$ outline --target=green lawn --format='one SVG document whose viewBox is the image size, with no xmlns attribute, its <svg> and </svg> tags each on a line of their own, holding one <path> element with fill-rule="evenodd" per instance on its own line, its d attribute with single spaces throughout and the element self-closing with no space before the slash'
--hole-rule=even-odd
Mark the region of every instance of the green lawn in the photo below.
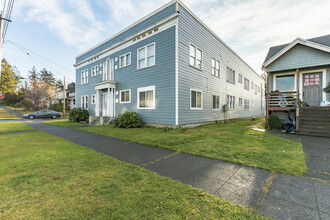
<svg viewBox="0 0 330 220">
<path fill-rule="evenodd" d="M 17 116 L 2 108 L 0 108 L 0 119 L 19 119 Z"/>
<path fill-rule="evenodd" d="M 0 133 L 12 132 L 21 131 L 29 130 L 33 130 L 33 128 L 27 125 L 20 122 L 0 122 Z"/>
<path fill-rule="evenodd" d="M 79 129 L 114 137 L 145 145 L 174 150 L 201 156 L 209 157 L 260 168 L 277 172 L 295 175 L 301 175 L 307 171 L 305 160 L 305 155 L 300 144 L 283 138 L 253 130 L 248 127 L 254 124 L 260 123 L 265 119 L 259 118 L 255 121 L 247 120 L 243 120 L 222 124 L 210 124 L 191 129 L 180 129 L 146 128 L 127 129 L 117 128 L 110 126 L 88 127 Z"/>
<path fill-rule="evenodd" d="M 52 121 L 47 121 L 42 123 L 44 123 L 60 126 L 67 127 L 78 126 L 82 126 L 87 125 L 89 124 L 85 124 L 74 122 L 72 122 L 68 120 L 56 120 Z"/>
<path fill-rule="evenodd" d="M 189 218 L 198 219 L 204 218 L 211 219 L 266 219 L 255 211 L 220 199 L 208 194 L 200 196 L 201 191 L 167 178 L 163 177 L 139 167 L 124 163 L 110 157 L 49 134 L 37 131 L 26 133 L 0 135 L 0 219 L 84 219 L 88 218 L 103 219 L 177 219 Z"/>
</svg>

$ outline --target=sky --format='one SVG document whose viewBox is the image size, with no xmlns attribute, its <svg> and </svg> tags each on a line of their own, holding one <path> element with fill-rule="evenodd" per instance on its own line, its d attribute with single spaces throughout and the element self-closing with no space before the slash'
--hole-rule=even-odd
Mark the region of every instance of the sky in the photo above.
<svg viewBox="0 0 330 220">
<path fill-rule="evenodd" d="M 12 65 L 17 67 L 21 75 L 26 77 L 28 72 L 34 65 L 38 70 L 45 68 L 53 72 L 57 79 L 62 79 L 65 75 L 68 82 L 75 81 L 75 70 L 73 66 L 76 56 L 115 34 L 170 1 L 162 0 L 47 0 L 16 0 L 13 9 L 11 19 L 3 46 L 2 56 Z M 194 0 L 182 0 L 182 2 L 222 39 L 258 73 L 262 73 L 261 67 L 268 50 L 272 46 L 291 42 L 298 37 L 305 39 L 330 34 L 330 0 Z M 5 0 L 0 0 L 1 8 Z"/>
</svg>

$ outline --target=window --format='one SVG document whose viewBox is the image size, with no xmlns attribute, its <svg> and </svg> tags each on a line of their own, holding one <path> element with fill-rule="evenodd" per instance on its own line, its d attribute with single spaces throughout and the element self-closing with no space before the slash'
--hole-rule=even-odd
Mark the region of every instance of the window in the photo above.
<svg viewBox="0 0 330 220">
<path fill-rule="evenodd" d="M 230 95 L 227 95 L 227 102 L 229 109 L 230 110 L 234 110 L 235 108 L 235 97 Z"/>
<path fill-rule="evenodd" d="M 215 76 L 219 77 L 220 67 L 220 62 L 212 58 L 212 72 L 211 74 Z"/>
<path fill-rule="evenodd" d="M 240 96 L 239 101 L 239 106 L 242 106 L 243 102 L 243 100 Z"/>
<path fill-rule="evenodd" d="M 258 93 L 260 93 L 261 89 L 262 88 L 258 86 Z"/>
<path fill-rule="evenodd" d="M 82 84 L 87 84 L 88 82 L 88 70 L 85 70 L 81 72 L 81 84 L 84 85 Z"/>
<path fill-rule="evenodd" d="M 238 82 L 241 83 L 242 83 L 243 79 L 242 81 L 242 75 L 240 73 L 238 77 Z"/>
<path fill-rule="evenodd" d="M 193 45 L 191 43 L 190 45 L 190 59 L 189 61 L 190 65 L 199 69 L 202 69 L 202 50 L 201 50 Z"/>
<path fill-rule="evenodd" d="M 276 76 L 276 81 L 275 79 L 276 85 L 276 89 L 283 92 L 284 91 L 293 91 L 295 90 L 295 86 L 294 85 L 295 79 L 294 75 L 285 75 L 281 76 Z"/>
<path fill-rule="evenodd" d="M 99 66 L 96 66 L 95 69 L 95 74 L 98 75 L 99 75 Z"/>
<path fill-rule="evenodd" d="M 141 69 L 153 66 L 155 65 L 155 43 L 153 43 L 153 44 L 146 46 L 142 48 L 138 49 L 138 61 L 137 63 L 138 67 L 136 68 Z"/>
<path fill-rule="evenodd" d="M 254 89 L 254 84 L 255 83 L 251 82 L 251 89 Z"/>
<path fill-rule="evenodd" d="M 244 110 L 249 110 L 249 100 L 245 99 L 244 100 Z"/>
<path fill-rule="evenodd" d="M 246 78 L 244 78 L 244 89 L 249 91 L 249 80 Z"/>
<path fill-rule="evenodd" d="M 99 66 L 98 65 L 91 68 L 91 76 L 93 77 L 99 74 Z"/>
<path fill-rule="evenodd" d="M 97 95 L 93 94 L 91 96 L 91 104 L 95 104 L 96 102 L 96 96 Z"/>
<path fill-rule="evenodd" d="M 259 93 L 258 92 L 258 87 L 259 86 L 255 85 L 255 94 Z"/>
<path fill-rule="evenodd" d="M 138 109 L 155 109 L 155 86 L 150 86 L 148 87 L 139 88 L 137 89 L 138 95 Z"/>
<path fill-rule="evenodd" d="M 91 70 L 91 77 L 92 77 L 96 75 L 95 72 L 95 67 L 92 67 Z"/>
<path fill-rule="evenodd" d="M 213 109 L 220 109 L 220 100 L 219 96 L 215 95 L 213 95 Z"/>
<path fill-rule="evenodd" d="M 88 109 L 88 96 L 86 95 L 87 96 L 82 96 L 81 99 L 81 108 Z"/>
<path fill-rule="evenodd" d="M 127 54 L 120 56 L 119 63 L 120 68 L 128 66 L 131 64 L 131 53 L 127 53 Z"/>
<path fill-rule="evenodd" d="M 120 91 L 120 103 L 130 103 L 131 98 L 130 93 L 131 95 L 131 90 L 122 90 L 124 91 Z"/>
<path fill-rule="evenodd" d="M 191 101 L 190 109 L 202 109 L 203 107 L 203 95 L 201 91 L 193 90 L 191 88 L 190 93 L 190 103 Z"/>
<path fill-rule="evenodd" d="M 235 71 L 231 69 L 228 67 L 227 68 L 227 74 L 226 78 L 227 82 L 234 84 L 235 84 Z"/>
</svg>

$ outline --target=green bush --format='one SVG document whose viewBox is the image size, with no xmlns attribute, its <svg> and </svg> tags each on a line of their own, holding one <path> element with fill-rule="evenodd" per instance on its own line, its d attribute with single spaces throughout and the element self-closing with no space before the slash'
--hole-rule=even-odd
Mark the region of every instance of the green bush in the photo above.
<svg viewBox="0 0 330 220">
<path fill-rule="evenodd" d="M 269 117 L 268 122 L 270 128 L 273 129 L 280 129 L 282 125 L 281 120 L 277 117 L 279 116 L 273 115 Z"/>
<path fill-rule="evenodd" d="M 69 120 L 73 122 L 87 121 L 87 120 L 89 116 L 89 114 L 87 110 L 82 108 L 74 108 L 70 111 L 69 116 Z"/>
<path fill-rule="evenodd" d="M 117 127 L 128 128 L 132 128 L 141 127 L 143 122 L 142 121 L 140 117 L 139 117 L 137 113 L 133 112 L 129 112 L 125 111 L 123 114 L 119 114 L 114 120 L 114 126 Z"/>
</svg>

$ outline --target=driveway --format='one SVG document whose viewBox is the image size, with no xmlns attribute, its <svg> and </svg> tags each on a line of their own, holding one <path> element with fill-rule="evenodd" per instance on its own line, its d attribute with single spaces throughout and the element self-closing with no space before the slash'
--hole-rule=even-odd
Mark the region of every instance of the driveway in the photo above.
<svg viewBox="0 0 330 220">
<path fill-rule="evenodd" d="M 145 146 L 114 138 L 84 131 L 78 130 L 72 127 L 62 127 L 41 123 L 33 123 L 29 125 L 37 129 L 71 141 L 78 144 L 108 155 L 125 162 L 140 166 L 148 170 L 155 172 L 160 175 L 168 177 L 189 185 L 229 201 L 243 205 L 257 210 L 264 215 L 280 219 L 330 219 L 330 184 L 324 183 L 301 177 L 290 176 L 282 174 L 277 174 L 273 180 L 268 193 L 263 193 L 262 188 L 265 184 L 267 179 L 271 177 L 271 172 L 264 170 L 193 155 L 175 152 L 168 150 Z"/>
</svg>

